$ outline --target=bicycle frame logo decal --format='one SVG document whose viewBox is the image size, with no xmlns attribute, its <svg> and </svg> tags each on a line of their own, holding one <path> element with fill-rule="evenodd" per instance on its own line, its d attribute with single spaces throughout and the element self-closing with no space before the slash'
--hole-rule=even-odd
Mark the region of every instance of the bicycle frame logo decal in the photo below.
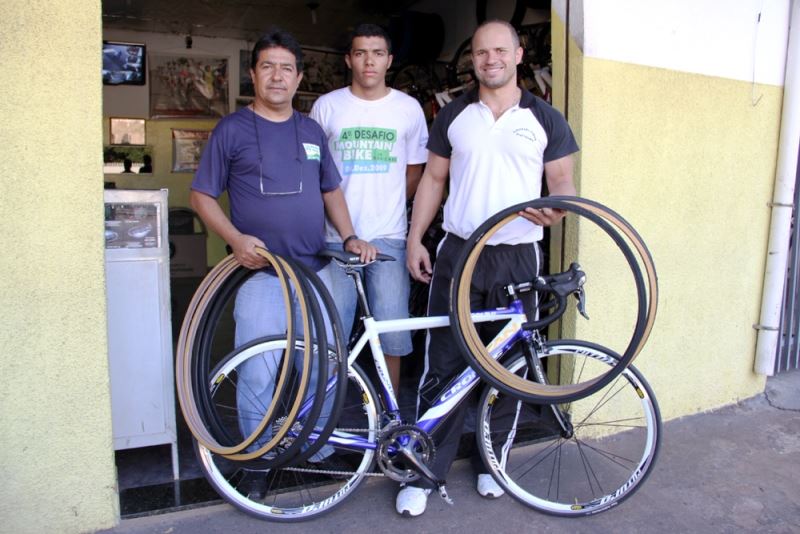
<svg viewBox="0 0 800 534">
<path fill-rule="evenodd" d="M 446 402 L 453 397 L 463 390 L 466 386 L 470 385 L 475 379 L 476 375 L 471 369 L 470 372 L 466 373 L 462 378 L 440 397 L 440 402 L 442 403 Z"/>
</svg>

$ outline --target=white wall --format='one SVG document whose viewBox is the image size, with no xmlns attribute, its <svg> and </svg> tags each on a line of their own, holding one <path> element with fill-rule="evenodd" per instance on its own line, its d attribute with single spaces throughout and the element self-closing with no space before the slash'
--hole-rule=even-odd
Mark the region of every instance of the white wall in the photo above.
<svg viewBox="0 0 800 534">
<path fill-rule="evenodd" d="M 581 48 L 585 56 L 725 78 L 782 86 L 784 77 L 788 34 L 790 0 L 606 0 L 602 1 L 580 0 L 554 0 L 553 4 L 562 21 L 566 14 L 566 1 L 570 2 L 570 33 Z"/>
</svg>

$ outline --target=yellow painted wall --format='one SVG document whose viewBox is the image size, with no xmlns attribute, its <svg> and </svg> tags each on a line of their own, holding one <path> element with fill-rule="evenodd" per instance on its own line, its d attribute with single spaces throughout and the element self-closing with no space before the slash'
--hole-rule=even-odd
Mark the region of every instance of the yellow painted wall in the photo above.
<svg viewBox="0 0 800 534">
<path fill-rule="evenodd" d="M 172 144 L 171 129 L 212 130 L 218 120 L 146 120 L 146 144 L 152 148 L 153 164 L 153 175 L 127 174 L 105 174 L 105 181 L 114 182 L 119 189 L 160 189 L 164 188 L 169 190 L 169 198 L 168 202 L 170 207 L 190 207 L 189 200 L 190 185 L 194 175 L 190 173 L 172 173 Z M 207 242 L 207 260 L 209 266 L 213 266 L 227 255 L 224 242 L 216 233 L 210 232 Z M 103 122 L 104 142 L 108 144 L 109 117 L 104 117 Z M 223 208 L 227 210 L 227 193 L 220 198 Z"/>
<path fill-rule="evenodd" d="M 756 333 L 751 326 L 758 320 L 772 189 L 780 123 L 782 87 L 757 85 L 755 95 L 763 95 L 757 106 L 752 106 L 750 83 L 593 58 L 584 57 L 578 43 L 570 36 L 568 66 L 564 51 L 566 25 L 553 10 L 554 105 L 565 111 L 582 149 L 576 157 L 576 182 L 581 196 L 597 200 L 620 212 L 642 234 L 654 257 L 659 276 L 659 309 L 652 337 L 636 362 L 655 388 L 665 419 L 704 411 L 761 393 L 766 380 L 752 372 Z M 589 322 L 571 315 L 562 335 L 600 341 L 619 352 L 624 349 L 634 325 L 636 304 L 626 264 L 609 239 L 587 221 L 577 221 L 566 222 L 565 261 L 578 260 L 590 277 L 587 285 Z M 568 94 L 558 84 L 568 77 Z"/>
<path fill-rule="evenodd" d="M 0 436 L 0 528 L 5 532 L 78 532 L 111 526 L 119 519 L 111 425 L 104 288 L 101 93 L 101 3 L 97 0 L 31 0 L 4 2 L 0 6 L 0 118 L 0 225 L 0 310 L 0 361 L 5 375 L 0 388 L 0 420 L 4 426 Z"/>
<path fill-rule="evenodd" d="M 756 331 L 751 326 L 758 318 L 771 197 L 779 130 L 782 88 L 762 85 L 756 89 L 764 97 L 755 108 L 751 102 L 751 88 L 749 83 L 596 59 L 583 58 L 581 195 L 604 202 L 622 213 L 641 233 L 651 250 L 659 273 L 660 290 L 658 319 L 651 339 L 637 363 L 655 387 L 665 419 L 713 408 L 761 393 L 765 379 L 752 372 Z M 614 325 L 631 325 L 617 273 L 603 267 L 608 276 L 597 280 L 591 298 L 596 302 L 606 302 L 607 324 L 577 323 L 579 335 L 591 336 L 615 330 Z M 610 256 L 589 236 L 590 230 L 582 224 L 579 238 L 581 258 L 587 262 Z"/>
</svg>

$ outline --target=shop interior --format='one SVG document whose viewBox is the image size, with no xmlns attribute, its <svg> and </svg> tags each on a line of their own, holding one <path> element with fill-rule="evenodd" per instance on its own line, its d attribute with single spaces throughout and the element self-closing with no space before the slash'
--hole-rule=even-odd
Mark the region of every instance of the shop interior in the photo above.
<svg viewBox="0 0 800 534">
<path fill-rule="evenodd" d="M 317 96 L 346 85 L 349 80 L 343 57 L 349 31 L 359 22 L 373 22 L 387 27 L 392 38 L 394 60 L 386 84 L 418 98 L 430 124 L 439 109 L 472 84 L 468 38 L 481 19 L 508 19 L 518 27 L 525 56 L 518 72 L 521 84 L 547 101 L 551 97 L 550 0 L 469 0 L 454 3 L 443 0 L 403 0 L 399 1 L 213 0 L 200 3 L 187 0 L 103 0 L 103 42 L 104 178 L 106 201 L 106 248 L 114 439 L 122 518 L 132 517 L 219 502 L 219 498 L 204 479 L 174 395 L 173 357 L 186 308 L 208 270 L 227 255 L 225 243 L 207 230 L 189 206 L 189 186 L 202 151 L 217 120 L 252 101 L 253 89 L 248 72 L 249 50 L 265 28 L 275 24 L 295 34 L 305 50 L 307 67 L 294 103 L 297 110 L 308 111 Z M 417 384 L 423 365 L 424 332 L 414 335 L 415 352 L 404 364 L 400 397 L 401 409 L 413 416 Z M 214 344 L 232 348 L 233 320 L 229 311 L 222 314 Z M 428 291 L 422 284 L 412 286 L 411 314 L 423 315 Z M 434 223 L 425 244 L 433 251 L 443 233 Z M 142 436 L 146 418 L 155 418 L 162 429 Z M 155 413 L 139 414 L 148 395 L 157 400 Z M 132 368 L 142 376 L 135 391 L 126 385 Z M 473 438 L 466 427 L 462 448 L 471 448 Z M 140 364 L 145 359 L 154 361 L 144 372 Z M 141 387 L 151 376 L 153 388 Z"/>
</svg>

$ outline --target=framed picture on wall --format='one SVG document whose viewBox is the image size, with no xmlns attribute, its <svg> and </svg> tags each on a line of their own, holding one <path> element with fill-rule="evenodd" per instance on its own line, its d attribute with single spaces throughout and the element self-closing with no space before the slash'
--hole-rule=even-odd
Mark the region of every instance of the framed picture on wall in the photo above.
<svg viewBox="0 0 800 534">
<path fill-rule="evenodd" d="M 111 145 L 146 145 L 145 123 L 145 119 L 121 118 L 114 118 L 110 118 L 109 139 Z"/>
<path fill-rule="evenodd" d="M 220 118 L 228 114 L 228 59 L 223 57 L 189 56 L 176 55 L 152 54 L 149 59 L 150 71 L 150 118 Z"/>
<path fill-rule="evenodd" d="M 211 134 L 211 130 L 172 129 L 173 155 L 172 173 L 191 173 L 195 172 L 199 164 L 200 158 Z"/>
</svg>

